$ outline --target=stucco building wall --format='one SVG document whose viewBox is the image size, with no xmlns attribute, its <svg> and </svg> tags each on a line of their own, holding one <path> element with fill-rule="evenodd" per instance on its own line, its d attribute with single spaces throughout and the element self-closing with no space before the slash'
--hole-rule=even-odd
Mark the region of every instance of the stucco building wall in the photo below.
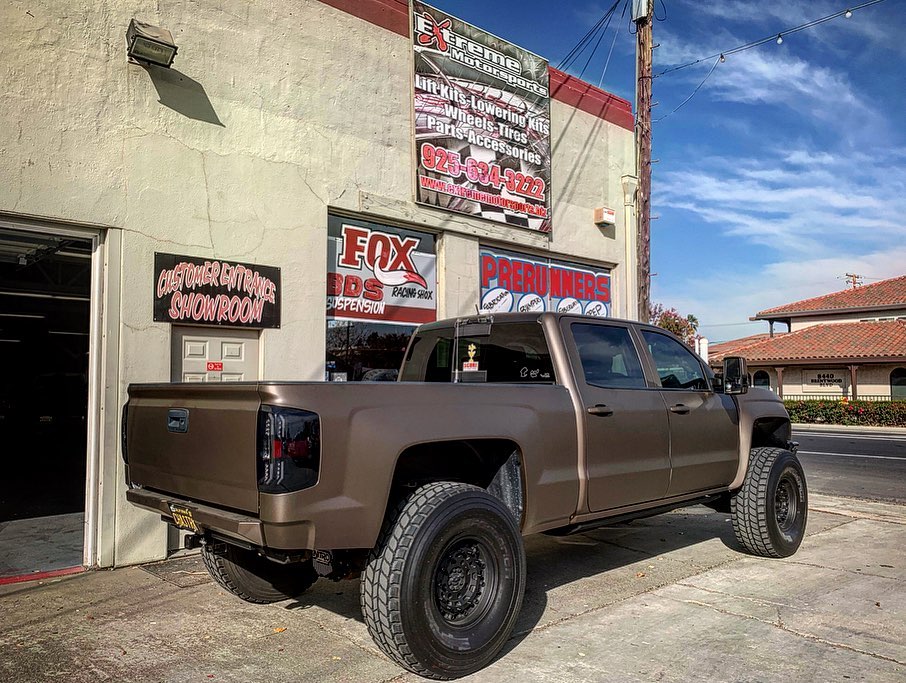
<svg viewBox="0 0 906 683">
<path fill-rule="evenodd" d="M 159 251 L 279 266 L 282 273 L 282 327 L 261 333 L 261 377 L 321 380 L 324 376 L 327 221 L 328 209 L 428 229 L 438 234 L 439 317 L 470 313 L 478 302 L 478 247 L 487 243 L 612 267 L 613 316 L 632 317 L 636 304 L 632 280 L 631 210 L 624 211 L 621 177 L 634 173 L 632 131 L 557 100 L 552 100 L 552 237 L 419 206 L 413 202 L 410 39 L 316 0 L 251 3 L 244 0 L 138 3 L 121 0 L 10 0 L 0 4 L 0 88 L 4 94 L 0 119 L 0 214 L 41 216 L 98 226 L 104 237 L 103 314 L 104 378 L 99 459 L 101 510 L 97 529 L 100 564 L 126 564 L 163 556 L 166 529 L 157 517 L 125 504 L 123 466 L 116 451 L 119 409 L 128 383 L 167 380 L 170 375 L 170 325 L 152 322 L 153 253 Z M 127 63 L 124 34 L 132 17 L 170 29 L 180 50 L 172 70 Z M 603 230 L 592 223 L 592 210 L 599 205 L 617 209 L 617 225 Z"/>
</svg>

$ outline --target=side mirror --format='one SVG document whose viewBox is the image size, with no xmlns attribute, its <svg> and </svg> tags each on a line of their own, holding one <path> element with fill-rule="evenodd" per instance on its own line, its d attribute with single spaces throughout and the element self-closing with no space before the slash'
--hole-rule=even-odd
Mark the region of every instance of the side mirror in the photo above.
<svg viewBox="0 0 906 683">
<path fill-rule="evenodd" d="M 741 357 L 726 357 L 723 361 L 723 385 L 725 394 L 743 394 L 748 391 L 749 383 L 746 360 Z"/>
</svg>

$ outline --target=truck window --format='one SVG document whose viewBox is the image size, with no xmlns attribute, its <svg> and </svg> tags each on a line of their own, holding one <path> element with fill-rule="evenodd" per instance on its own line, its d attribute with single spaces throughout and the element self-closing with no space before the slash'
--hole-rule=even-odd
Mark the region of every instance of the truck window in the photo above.
<svg viewBox="0 0 906 683">
<path fill-rule="evenodd" d="M 454 369 L 464 372 L 477 372 L 483 381 L 494 383 L 539 383 L 554 384 L 555 376 L 549 351 L 541 325 L 536 322 L 523 323 L 493 323 L 489 336 L 471 337 L 460 337 L 458 344 L 457 360 L 453 363 L 454 332 L 452 328 L 426 331 L 417 335 L 411 346 L 404 365 L 400 381 L 452 382 Z"/>
<path fill-rule="evenodd" d="M 647 385 L 639 358 L 627 328 L 595 324 L 573 323 L 570 328 L 577 347 L 586 383 L 605 388 L 645 388 Z"/>
<path fill-rule="evenodd" d="M 679 342 L 667 336 L 648 330 L 642 330 L 642 334 L 648 346 L 651 355 L 654 360 L 662 388 L 676 388 L 696 390 L 708 390 L 710 385 L 706 377 L 701 364 L 689 349 Z"/>
</svg>

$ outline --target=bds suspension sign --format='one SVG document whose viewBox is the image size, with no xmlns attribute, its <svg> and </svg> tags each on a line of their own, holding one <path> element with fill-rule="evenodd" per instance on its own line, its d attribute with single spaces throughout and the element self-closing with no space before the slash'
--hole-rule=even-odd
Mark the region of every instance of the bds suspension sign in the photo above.
<svg viewBox="0 0 906 683">
<path fill-rule="evenodd" d="M 414 60 L 414 101 L 416 149 L 416 198 L 419 203 L 542 232 L 551 231 L 550 202 L 550 126 L 548 61 L 426 4 L 412 0 L 412 21 Z"/>
</svg>

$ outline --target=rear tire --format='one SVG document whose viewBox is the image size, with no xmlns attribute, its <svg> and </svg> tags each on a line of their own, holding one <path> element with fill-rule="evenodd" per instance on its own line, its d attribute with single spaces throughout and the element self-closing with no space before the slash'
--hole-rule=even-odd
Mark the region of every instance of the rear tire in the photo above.
<svg viewBox="0 0 906 683">
<path fill-rule="evenodd" d="M 361 579 L 361 606 L 368 630 L 379 647 L 400 666 L 422 676 L 443 680 L 465 676 L 489 664 L 508 640 L 520 608 L 524 592 L 526 568 L 521 535 L 512 513 L 500 500 L 479 487 L 458 483 L 435 483 L 421 487 L 390 514 Z"/>
<path fill-rule="evenodd" d="M 205 566 L 216 583 L 229 592 L 248 602 L 260 604 L 267 604 L 299 596 L 314 584 L 318 577 L 311 561 L 282 565 L 271 561 L 252 551 L 229 544 L 213 544 L 209 543 L 202 546 L 202 556 Z"/>
<path fill-rule="evenodd" d="M 790 556 L 796 552 L 803 539 L 807 522 L 808 500 L 805 476 L 797 457 L 791 451 L 770 447 L 759 447 L 751 450 L 746 476 L 742 487 L 731 499 L 732 523 L 737 540 L 751 553 L 759 556 L 778 558 Z"/>
</svg>

